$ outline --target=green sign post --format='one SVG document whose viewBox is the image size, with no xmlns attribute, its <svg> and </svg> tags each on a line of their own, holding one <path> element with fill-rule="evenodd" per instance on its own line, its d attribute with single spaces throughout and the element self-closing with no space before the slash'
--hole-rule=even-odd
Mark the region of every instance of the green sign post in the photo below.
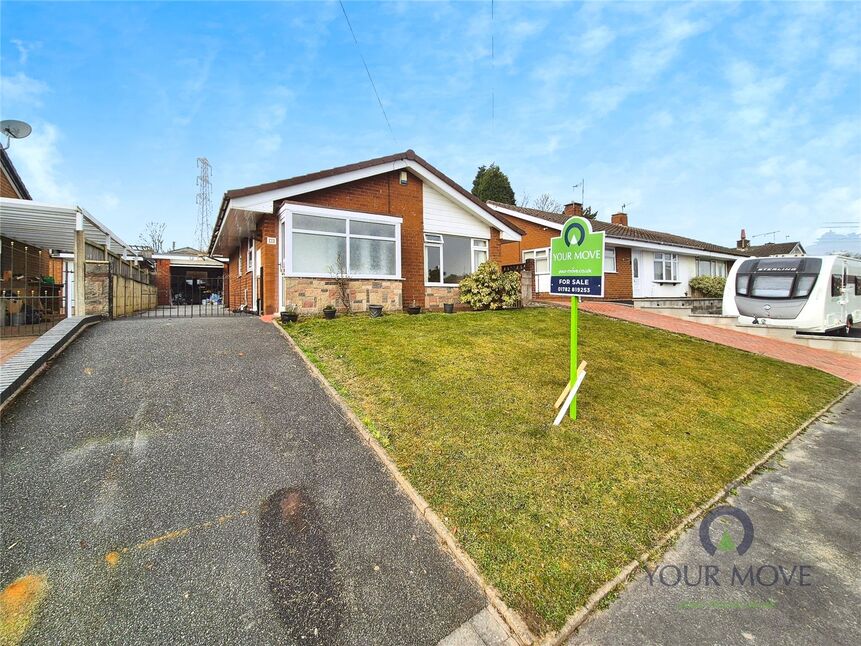
<svg viewBox="0 0 861 646">
<path fill-rule="evenodd" d="M 586 218 L 575 216 L 568 219 L 563 227 L 561 236 L 551 240 L 550 261 L 550 293 L 554 295 L 571 296 L 570 347 L 570 380 L 558 403 L 563 403 L 554 423 L 558 425 L 567 407 L 571 419 L 576 419 L 576 395 L 586 371 L 579 369 L 577 361 L 578 307 L 578 297 L 604 297 L 604 268 L 605 234 L 601 232 L 593 232 L 591 222 Z"/>
</svg>

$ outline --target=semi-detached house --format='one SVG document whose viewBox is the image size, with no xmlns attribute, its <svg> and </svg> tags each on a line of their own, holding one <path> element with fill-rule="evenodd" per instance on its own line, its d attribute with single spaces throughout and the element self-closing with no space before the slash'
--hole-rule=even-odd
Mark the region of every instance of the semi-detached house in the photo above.
<svg viewBox="0 0 861 646">
<path fill-rule="evenodd" d="M 502 261 L 502 242 L 519 242 L 523 230 L 506 216 L 487 205 L 409 149 L 401 153 L 274 182 L 227 191 L 222 200 L 208 252 L 229 259 L 226 271 L 229 306 L 271 314 L 292 306 L 305 313 L 316 312 L 328 305 L 338 306 L 338 287 L 335 276 L 343 272 L 349 279 L 349 290 L 354 309 L 363 310 L 376 303 L 391 311 L 415 304 L 430 309 L 441 308 L 445 302 L 459 303 L 458 282 L 486 260 Z"/>
<path fill-rule="evenodd" d="M 698 275 L 725 276 L 735 259 L 749 255 L 744 250 L 729 248 L 672 234 L 629 226 L 627 213 L 612 214 L 611 222 L 592 219 L 593 230 L 605 232 L 605 300 L 631 300 L 641 298 L 682 298 L 691 295 L 689 280 Z M 559 236 L 564 224 L 570 216 L 583 215 L 582 204 L 568 203 L 561 214 L 493 202 L 488 205 L 523 231 L 521 240 L 503 243 L 501 257 L 503 264 L 516 264 L 531 259 L 535 261 L 536 291 L 539 295 L 549 291 L 549 251 L 551 238 Z"/>
</svg>

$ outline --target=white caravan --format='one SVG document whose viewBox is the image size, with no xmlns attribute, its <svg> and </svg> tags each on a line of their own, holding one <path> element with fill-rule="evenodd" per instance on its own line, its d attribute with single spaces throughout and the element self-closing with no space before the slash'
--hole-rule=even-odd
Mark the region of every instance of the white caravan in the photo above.
<svg viewBox="0 0 861 646">
<path fill-rule="evenodd" d="M 846 334 L 855 323 L 861 323 L 861 260 L 844 256 L 748 258 L 736 261 L 728 275 L 723 298 L 723 314 L 738 316 L 739 323 L 768 325 L 818 333 L 839 331 Z"/>
</svg>

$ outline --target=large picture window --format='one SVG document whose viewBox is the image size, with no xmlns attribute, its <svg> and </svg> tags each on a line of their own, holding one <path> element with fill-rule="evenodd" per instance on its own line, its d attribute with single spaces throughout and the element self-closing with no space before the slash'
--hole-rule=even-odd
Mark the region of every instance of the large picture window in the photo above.
<svg viewBox="0 0 861 646">
<path fill-rule="evenodd" d="M 488 260 L 488 240 L 479 239 L 443 234 L 426 233 L 424 237 L 425 241 L 425 279 L 427 285 L 457 285 L 464 278 L 477 269 L 479 265 Z"/>
<path fill-rule="evenodd" d="M 314 213 L 293 212 L 286 216 L 285 223 L 290 225 L 289 248 L 285 248 L 284 266 L 288 275 L 318 277 L 330 276 L 344 270 L 348 276 L 355 278 L 399 278 L 400 220 L 391 217 L 354 214 L 337 214 L 315 209 Z"/>
<path fill-rule="evenodd" d="M 697 259 L 697 276 L 711 276 L 726 277 L 726 261 L 717 260 Z"/>
<path fill-rule="evenodd" d="M 654 280 L 657 282 L 678 282 L 678 255 L 667 253 L 654 253 Z"/>
</svg>

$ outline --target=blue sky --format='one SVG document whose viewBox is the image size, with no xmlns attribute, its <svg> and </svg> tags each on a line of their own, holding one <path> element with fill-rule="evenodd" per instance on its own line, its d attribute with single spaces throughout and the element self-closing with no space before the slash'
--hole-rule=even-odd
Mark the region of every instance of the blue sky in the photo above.
<svg viewBox="0 0 861 646">
<path fill-rule="evenodd" d="M 827 231 L 829 222 L 850 222 L 824 237 L 855 236 L 842 246 L 861 250 L 861 3 L 495 3 L 493 21 L 490 3 L 346 3 L 346 8 L 392 126 L 389 132 L 338 3 L 2 3 L 0 38 L 2 61 L 2 117 L 28 120 L 35 128 L 30 138 L 14 142 L 9 152 L 36 200 L 80 203 L 132 244 L 148 219 L 168 223 L 166 239 L 181 245 L 194 243 L 196 157 L 206 155 L 212 164 L 215 209 L 224 190 L 296 175 L 411 148 L 469 189 L 477 166 L 495 160 L 509 176 L 518 198 L 547 192 L 563 203 L 580 194 L 571 185 L 586 179 L 586 200 L 606 219 L 625 202 L 631 224 L 732 245 L 743 226 L 750 235 L 780 230 L 754 241 L 800 239 L 809 245 Z"/>
</svg>

